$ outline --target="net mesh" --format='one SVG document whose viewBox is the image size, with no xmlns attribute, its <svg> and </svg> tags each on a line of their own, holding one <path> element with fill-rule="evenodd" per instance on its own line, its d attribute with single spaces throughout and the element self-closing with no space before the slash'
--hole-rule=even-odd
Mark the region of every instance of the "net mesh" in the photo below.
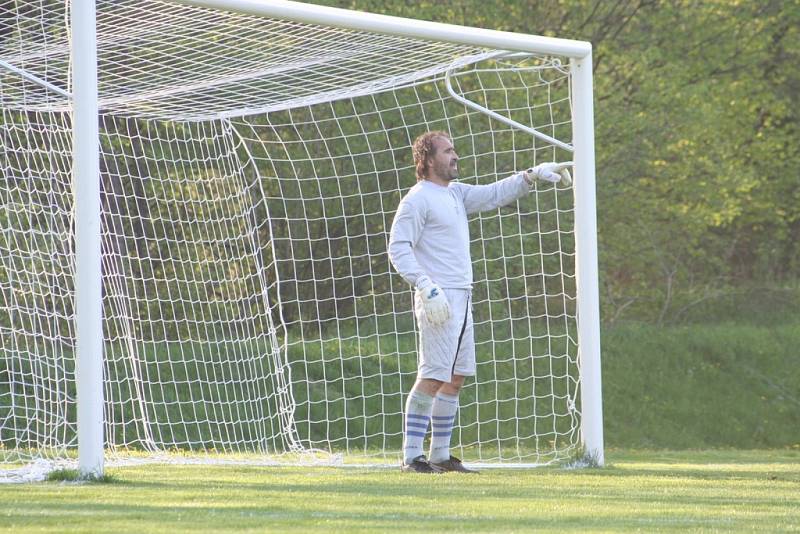
<svg viewBox="0 0 800 534">
<path fill-rule="evenodd" d="M 542 161 L 571 159 L 568 154 L 454 101 L 443 81 L 449 69 L 457 94 L 558 139 L 571 140 L 570 75 L 556 58 L 499 56 L 497 51 L 266 19 L 148 0 L 98 2 L 106 437 L 109 457 L 210 458 L 268 462 L 284 454 L 296 459 L 311 450 L 344 455 L 344 459 L 397 461 L 402 441 L 402 410 L 416 373 L 416 332 L 411 309 L 412 291 L 393 270 L 386 254 L 389 228 L 400 198 L 415 182 L 410 146 L 416 135 L 435 128 L 452 132 L 464 183 L 487 184 Z M 0 186 L 0 449 L 6 466 L 39 459 L 65 460 L 75 455 L 74 215 L 71 179 L 71 120 L 68 101 L 57 89 L 69 92 L 69 6 L 57 1 L 22 2 L 0 21 L 0 160 L 6 180 Z M 519 203 L 471 217 L 477 376 L 464 387 L 453 442 L 458 454 L 472 461 L 546 463 L 572 456 L 580 443 L 572 191 L 562 186 L 543 185 Z"/>
</svg>

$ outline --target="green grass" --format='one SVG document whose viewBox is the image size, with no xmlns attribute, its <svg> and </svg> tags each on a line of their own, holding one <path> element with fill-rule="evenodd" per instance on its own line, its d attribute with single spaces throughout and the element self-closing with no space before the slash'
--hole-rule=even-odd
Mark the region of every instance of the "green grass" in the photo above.
<svg viewBox="0 0 800 534">
<path fill-rule="evenodd" d="M 90 477 L 85 477 L 81 475 L 78 469 L 58 469 L 48 473 L 45 480 L 52 482 L 78 482 L 85 481 L 97 483 L 112 483 L 117 481 L 112 475 L 104 474 L 100 476 Z"/>
<path fill-rule="evenodd" d="M 619 324 L 602 330 L 603 404 L 606 443 L 609 447 L 659 449 L 714 448 L 767 449 L 800 448 L 800 317 L 790 309 L 780 321 L 732 322 L 659 326 L 636 323 Z M 296 418 L 300 438 L 315 447 L 344 451 L 383 446 L 394 451 L 401 449 L 402 406 L 414 377 L 415 360 L 409 339 L 390 335 L 329 341 L 306 347 L 311 364 L 300 364 L 297 346 L 292 354 Z M 145 389 L 148 420 L 159 422 L 149 428 L 164 440 L 166 449 L 202 442 L 213 448 L 233 436 L 239 442 L 251 441 L 265 429 L 277 428 L 278 413 L 273 386 L 248 364 L 233 365 L 222 377 L 231 378 L 225 383 L 211 382 L 205 374 L 212 364 L 171 365 L 182 354 L 213 357 L 191 342 L 181 348 L 165 344 L 153 347 L 146 360 L 162 362 L 145 367 L 144 376 L 157 378 Z M 561 437 L 569 428 L 566 389 L 572 382 L 542 378 L 535 381 L 536 394 L 544 401 L 533 404 L 523 399 L 533 394 L 534 381 L 529 376 L 567 375 L 564 360 L 522 358 L 517 362 L 485 363 L 493 356 L 483 346 L 478 374 L 482 381 L 494 375 L 517 378 L 478 386 L 470 380 L 461 395 L 461 418 L 464 424 L 453 441 L 469 447 L 481 439 L 492 455 L 500 454 L 498 446 L 514 448 L 518 420 L 524 433 L 531 428 L 531 414 L 549 422 L 548 413 L 567 414 L 553 420 Z M 53 432 L 37 411 L 49 404 L 29 401 L 39 390 L 14 381 L 15 401 L 0 388 L 0 456 L 26 437 L 23 431 L 46 436 Z M 115 409 L 109 412 L 118 443 L 142 433 L 142 403 L 136 402 L 131 377 L 123 378 L 128 359 L 118 359 L 111 372 L 115 386 L 107 391 Z M 493 354 L 530 354 L 526 339 L 498 343 Z M 269 450 L 281 450 L 280 436 L 273 434 L 267 437 Z M 66 402 L 66 419 L 75 421 L 75 402 Z M 362 352 L 370 356 L 341 360 L 340 355 L 353 355 Z M 65 440 L 74 440 L 73 425 L 64 431 Z M 74 383 L 69 382 L 65 391 L 73 399 Z M 556 436 L 552 429 L 542 437 L 546 442 Z M 15 377 L 25 375 L 15 360 Z M 6 361 L 0 356 L 0 384 Z M 545 396 L 552 392 L 560 398 L 555 403 Z M 547 351 L 534 343 L 534 355 Z M 27 366 L 39 365 L 40 360 L 29 358 Z M 247 353 L 267 353 L 261 346 Z"/>
<path fill-rule="evenodd" d="M 800 316 L 794 315 L 784 323 L 764 324 L 729 323 L 659 327 L 643 324 L 629 324 L 603 330 L 603 389 L 605 432 L 607 445 L 628 448 L 667 448 L 671 449 L 732 447 L 746 449 L 800 447 L 800 325 Z"/>
<path fill-rule="evenodd" d="M 613 450 L 607 454 L 607 467 L 600 469 L 485 470 L 478 476 L 451 475 L 435 476 L 401 474 L 395 469 L 154 465 L 109 469 L 111 483 L 48 482 L 37 484 L 0 486 L 0 530 L 19 532 L 187 532 L 255 531 L 296 532 L 460 532 L 673 531 L 800 531 L 800 450 L 742 451 L 633 452 Z"/>
</svg>

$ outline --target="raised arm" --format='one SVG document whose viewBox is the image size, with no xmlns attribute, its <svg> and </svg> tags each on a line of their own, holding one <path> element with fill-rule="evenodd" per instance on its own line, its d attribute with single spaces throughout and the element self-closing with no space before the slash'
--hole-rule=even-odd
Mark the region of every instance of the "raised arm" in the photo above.
<svg viewBox="0 0 800 534">
<path fill-rule="evenodd" d="M 573 162 L 555 163 L 548 162 L 515 174 L 509 177 L 489 185 L 472 186 L 465 184 L 456 184 L 463 197 L 465 208 L 468 214 L 495 209 L 508 204 L 526 195 L 529 191 L 535 180 L 557 183 L 568 187 L 572 182 L 569 170 Z"/>
<path fill-rule="evenodd" d="M 456 186 L 463 198 L 465 209 L 468 214 L 494 209 L 508 204 L 528 194 L 530 187 L 523 171 L 489 185 L 480 185 L 474 186 L 460 183 L 451 185 L 451 187 Z"/>
</svg>

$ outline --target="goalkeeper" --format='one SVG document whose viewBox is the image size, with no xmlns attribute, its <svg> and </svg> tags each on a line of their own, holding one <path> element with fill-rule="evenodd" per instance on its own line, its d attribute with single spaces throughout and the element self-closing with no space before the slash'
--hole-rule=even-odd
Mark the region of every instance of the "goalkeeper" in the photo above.
<svg viewBox="0 0 800 534">
<path fill-rule="evenodd" d="M 476 366 L 471 307 L 472 268 L 467 215 L 481 211 L 496 209 L 527 195 L 535 179 L 570 184 L 569 163 L 546 163 L 516 174 L 490 185 L 474 186 L 453 181 L 458 177 L 458 157 L 449 134 L 433 130 L 418 137 L 413 146 L 417 183 L 400 202 L 390 231 L 389 254 L 393 266 L 407 282 L 416 288 L 414 310 L 420 334 L 417 379 L 407 399 L 405 409 L 402 471 L 436 473 L 450 471 L 474 473 L 450 453 L 450 439 L 458 406 L 459 393 L 466 376 L 475 376 Z M 429 423 L 433 423 L 429 459 L 425 456 L 422 447 Z"/>
</svg>

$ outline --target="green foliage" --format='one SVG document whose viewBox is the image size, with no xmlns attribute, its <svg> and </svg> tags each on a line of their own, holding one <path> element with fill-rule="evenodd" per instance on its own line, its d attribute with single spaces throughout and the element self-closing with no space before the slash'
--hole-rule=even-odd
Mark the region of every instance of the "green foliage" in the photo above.
<svg viewBox="0 0 800 534">
<path fill-rule="evenodd" d="M 603 304 L 606 413 L 608 443 L 638 446 L 794 446 L 798 381 L 790 347 L 797 347 L 797 284 L 800 279 L 800 138 L 797 96 L 800 92 L 800 1 L 585 0 L 492 2 L 465 0 L 449 6 L 437 1 L 325 0 L 322 4 L 501 30 L 589 40 L 594 46 L 598 213 Z M 288 348 L 305 440 L 332 430 L 336 447 L 373 446 L 347 443 L 341 421 L 376 436 L 388 432 L 391 447 L 399 441 L 399 420 L 377 421 L 370 415 L 388 410 L 367 400 L 379 389 L 397 414 L 414 371 L 412 337 L 391 337 L 398 328 L 410 333 L 408 299 L 385 257 L 386 233 L 402 189 L 410 186 L 412 129 L 451 127 L 455 136 L 488 131 L 497 124 L 437 100 L 442 87 L 430 85 L 357 101 L 343 101 L 237 122 L 223 136 L 197 125 L 102 117 L 106 300 L 112 432 L 139 436 L 143 419 L 163 421 L 164 441 L 183 445 L 204 435 L 213 440 L 250 440 L 258 430 L 233 427 L 241 415 L 260 424 L 278 424 L 236 407 L 253 405 L 251 396 L 269 399 L 263 413 L 280 414 L 276 401 L 256 385 L 267 372 L 223 364 L 229 354 L 271 354 L 265 340 L 244 347 L 233 341 L 240 332 L 270 332 L 269 316 L 306 340 Z M 0 200 L 0 282 L 8 314 L 0 314 L 0 343 L 13 357 L 0 359 L 0 374 L 16 395 L 33 399 L 37 385 L 24 382 L 34 365 L 41 383 L 69 382 L 53 396 L 53 422 L 33 417 L 40 406 L 0 403 L 0 420 L 16 422 L 0 429 L 0 442 L 14 441 L 16 427 L 43 435 L 74 417 L 73 359 L 72 335 L 72 216 L 68 122 L 58 115 L 3 111 L 0 144 L 29 151 L 4 150 L 2 164 L 7 176 Z M 476 296 L 490 304 L 476 309 L 476 319 L 492 323 L 478 338 L 509 339 L 496 350 L 514 354 L 530 310 L 553 309 L 574 318 L 571 280 L 549 280 L 536 270 L 557 271 L 565 257 L 545 253 L 571 249 L 571 237 L 554 225 L 570 219 L 541 218 L 524 210 L 474 220 Z M 461 148 L 466 175 L 479 181 L 530 159 L 534 150 L 527 136 L 496 129 Z M 494 413 L 468 414 L 471 419 L 511 419 L 520 391 L 510 384 L 489 392 L 467 391 L 464 395 L 495 400 Z M 331 318 L 352 316 L 371 319 L 352 326 L 360 341 L 322 334 Z M 522 122 L 540 120 L 521 105 L 531 94 L 511 91 L 508 102 L 491 102 Z M 130 394 L 134 364 L 150 378 L 149 407 Z M 534 196 L 540 214 L 569 201 L 568 193 L 550 190 Z M 521 228 L 546 232 L 521 260 Z M 262 299 L 264 265 L 278 279 L 297 283 L 269 282 L 270 304 Z M 15 29 L 6 24 L 0 38 L 7 42 L 36 21 L 32 16 Z M 530 378 L 510 362 L 497 364 L 508 375 Z M 237 167 L 248 151 L 260 163 L 258 169 Z M 143 341 L 132 354 L 119 340 L 121 335 Z M 189 355 L 194 367 L 173 365 L 173 354 Z M 624 324 L 630 317 L 670 328 Z M 267 152 L 270 142 L 293 161 Z M 208 420 L 221 423 L 212 432 L 199 426 Z M 475 439 L 477 427 L 464 430 L 467 442 Z M 345 362 L 332 357 L 345 353 L 360 355 Z M 469 76 L 462 76 L 463 89 L 475 88 Z M 67 441 L 75 439 L 71 425 L 64 431 Z M 46 364 L 45 353 L 64 364 Z M 53 31 L 64 32 L 61 14 Z M 216 138 L 241 140 L 237 147 Z M 218 408 L 194 402 L 202 397 Z"/>
<path fill-rule="evenodd" d="M 446 7 L 439 2 L 389 3 L 382 0 L 317 0 L 321 4 L 485 28 L 586 40 L 594 43 L 597 182 L 603 317 L 609 323 L 628 316 L 662 323 L 677 320 L 691 307 L 710 298 L 734 292 L 742 285 L 777 285 L 800 278 L 800 190 L 797 186 L 800 152 L 796 96 L 800 90 L 800 1 L 773 0 L 761 2 L 671 0 L 615 2 L 592 0 L 488 2 L 465 0 Z"/>
<path fill-rule="evenodd" d="M 449 6 L 437 1 L 389 2 L 382 0 L 316 0 L 320 4 L 477 27 L 588 40 L 594 45 L 598 204 L 603 319 L 609 323 L 631 317 L 662 323 L 680 321 L 692 307 L 750 285 L 779 286 L 800 278 L 800 190 L 796 185 L 800 160 L 798 121 L 800 2 L 776 0 L 762 2 L 665 0 L 535 2 L 526 0 L 499 3 L 465 0 Z M 320 259 L 327 248 L 350 248 L 351 258 L 363 254 L 356 243 L 363 242 L 374 256 L 381 246 L 359 236 L 383 237 L 398 197 L 370 188 L 410 170 L 409 144 L 414 133 L 397 126 L 407 120 L 432 129 L 449 125 L 458 136 L 469 126 L 454 106 L 437 105 L 433 86 L 419 89 L 426 104 L 411 106 L 417 95 L 391 94 L 356 102 L 340 101 L 329 106 L 273 113 L 266 122 L 277 126 L 260 141 L 280 141 L 294 161 L 293 166 L 271 157 L 273 169 L 262 168 L 264 194 L 270 199 L 295 198 L 302 207 L 271 207 L 274 217 L 290 219 L 285 226 L 259 229 L 261 242 L 275 238 L 271 260 L 288 257 L 289 237 L 328 235 L 333 239 L 290 251 L 305 265 L 295 276 L 321 269 L 321 276 L 340 274 L 345 267 Z M 133 120 L 118 121 L 105 117 L 102 124 L 104 152 L 122 179 L 105 178 L 108 212 L 120 219 L 105 224 L 132 241 L 108 239 L 108 249 L 150 260 L 143 271 L 124 274 L 144 278 L 227 279 L 215 288 L 203 283 L 189 285 L 188 299 L 208 293 L 238 295 L 247 278 L 258 269 L 246 259 L 222 273 L 213 262 L 219 253 L 209 246 L 196 250 L 154 243 L 152 224 L 175 202 L 185 206 L 185 224 L 164 225 L 165 238 L 179 240 L 191 233 L 191 221 L 207 225 L 219 220 L 219 213 L 250 209 L 248 196 L 229 196 L 195 170 L 177 168 L 168 162 L 202 156 L 210 161 L 205 171 L 225 174 L 225 158 L 235 158 L 242 148 L 225 147 L 230 153 L 213 155 L 189 124 L 169 126 Z M 0 221 L 21 233 L 47 226 L 59 235 L 69 230 L 69 200 L 59 204 L 64 213 L 49 220 L 41 211 L 22 222 L 15 206 L 34 201 L 48 206 L 40 190 L 50 180 L 14 179 Z M 67 256 L 71 243 L 64 237 L 35 245 L 43 254 L 0 265 L 0 283 L 15 271 L 41 273 Z M 42 147 L 69 145 L 53 136 L 28 136 L 28 149 L 36 148 L 37 157 L 25 160 L 33 177 L 69 170 L 67 154 L 48 156 Z M 386 215 L 381 220 L 347 221 L 349 235 L 345 235 L 346 207 L 323 199 L 345 196 L 357 187 L 367 204 L 380 204 Z M 524 154 L 508 150 L 505 140 L 476 138 L 473 154 L 495 154 L 491 170 L 516 167 Z M 55 120 L 41 115 L 20 116 L 4 113 L 4 143 L 12 147 L 19 134 L 12 125 Z M 359 177 L 342 184 L 338 179 L 279 185 L 273 176 Z M 512 94 L 504 105 L 517 120 L 536 122 L 536 117 L 516 116 L 528 94 Z M 149 176 L 196 179 L 164 192 Z M 464 159 L 465 173 L 483 176 L 485 161 Z M 140 214 L 144 220 L 124 229 L 120 221 L 130 214 Z M 345 149 L 322 142 L 338 129 Z M 10 233 L 8 248 L 34 248 Z M 284 321 L 301 320 L 301 311 L 286 307 Z M 349 290 L 359 295 L 370 282 L 358 278 Z M 68 182 L 59 178 L 55 195 L 69 195 Z M 288 300 L 306 290 L 281 286 Z M 244 241 L 231 235 L 233 253 L 243 251 Z M 488 253 L 501 246 L 485 235 Z M 409 106 L 404 119 L 390 105 Z M 220 315 L 238 311 L 216 302 Z M 9 25 L 3 37 L 10 42 L 17 32 Z M 339 302 L 342 314 L 353 308 L 353 302 Z M 255 204 L 254 210 L 261 219 L 267 207 Z M 145 147 L 143 137 L 162 141 Z M 148 157 L 146 173 L 136 162 Z M 63 24 L 55 24 L 48 31 L 63 32 Z M 360 120 L 338 120 L 355 112 Z M 330 160 L 310 157 L 328 153 Z M 355 259 L 354 270 L 365 268 Z"/>
<path fill-rule="evenodd" d="M 743 284 L 773 284 L 796 279 L 800 270 L 797 238 L 800 233 L 800 205 L 797 188 L 797 108 L 791 104 L 799 80 L 796 65 L 800 6 L 797 2 L 736 3 L 726 2 L 659 2 L 644 9 L 617 38 L 598 44 L 603 60 L 597 71 L 598 182 L 601 255 L 606 319 L 614 319 L 626 312 L 663 321 L 676 317 L 682 310 L 713 295 L 729 292 Z"/>
</svg>

